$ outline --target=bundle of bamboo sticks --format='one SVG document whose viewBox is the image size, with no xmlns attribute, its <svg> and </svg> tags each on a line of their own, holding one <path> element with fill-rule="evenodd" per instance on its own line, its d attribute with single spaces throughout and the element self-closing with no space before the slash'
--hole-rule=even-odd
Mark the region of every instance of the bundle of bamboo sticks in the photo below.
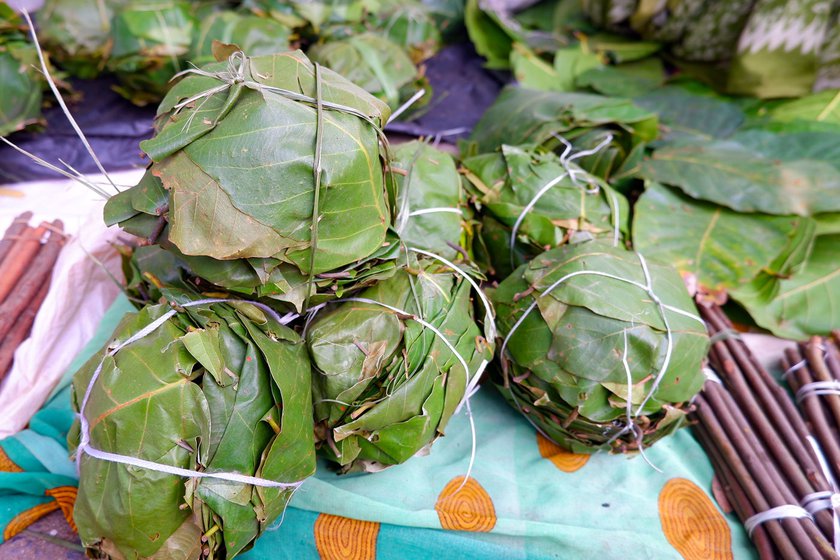
<svg viewBox="0 0 840 560">
<path fill-rule="evenodd" d="M 782 363 L 785 372 L 784 379 L 790 387 L 811 432 L 817 442 L 830 475 L 832 484 L 837 485 L 840 480 L 840 352 L 837 348 L 840 344 L 840 331 L 834 331 L 831 338 L 814 337 L 806 343 L 799 344 L 798 348 L 786 350 Z"/>
<path fill-rule="evenodd" d="M 713 341 L 709 356 L 708 379 L 696 400 L 693 414 L 695 434 L 711 459 L 718 482 L 727 500 L 748 530 L 761 558 L 807 559 L 840 558 L 833 546 L 835 536 L 833 510 L 824 508 L 810 512 L 803 507 L 813 496 L 828 496 L 834 491 L 814 449 L 808 424 L 799 413 L 790 395 L 763 367 L 740 338 L 720 308 L 713 306 L 699 306 Z"/>
<path fill-rule="evenodd" d="M 65 239 L 62 222 L 58 220 L 49 223 L 43 222 L 35 227 L 28 225 L 32 217 L 32 212 L 26 212 L 17 216 L 0 241 L 0 381 L 4 378 L 12 366 L 15 350 L 27 338 L 38 311 L 48 292 L 52 271 Z"/>
</svg>

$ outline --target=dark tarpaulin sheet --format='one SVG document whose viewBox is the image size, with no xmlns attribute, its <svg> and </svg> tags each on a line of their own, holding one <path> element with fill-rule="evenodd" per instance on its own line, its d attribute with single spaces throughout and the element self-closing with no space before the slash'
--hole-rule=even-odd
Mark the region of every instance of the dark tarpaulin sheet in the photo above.
<svg viewBox="0 0 840 560">
<path fill-rule="evenodd" d="M 502 79 L 482 68 L 483 59 L 476 54 L 469 41 L 447 46 L 426 63 L 426 73 L 432 86 L 433 95 L 426 110 L 413 121 L 391 123 L 386 130 L 416 136 L 438 136 L 449 141 L 465 136 L 496 97 L 502 85 Z M 147 164 L 139 147 L 139 142 L 151 136 L 155 107 L 136 107 L 113 92 L 110 79 L 73 82 L 74 88 L 82 94 L 82 100 L 69 108 L 105 168 L 112 171 L 141 167 Z M 23 132 L 12 135 L 9 139 L 27 151 L 60 167 L 59 159 L 82 173 L 98 173 L 97 168 L 58 106 L 53 106 L 44 111 L 47 127 L 39 132 Z M 3 145 L 0 149 L 0 183 L 62 178 L 57 174 L 34 163 L 29 158 Z"/>
</svg>

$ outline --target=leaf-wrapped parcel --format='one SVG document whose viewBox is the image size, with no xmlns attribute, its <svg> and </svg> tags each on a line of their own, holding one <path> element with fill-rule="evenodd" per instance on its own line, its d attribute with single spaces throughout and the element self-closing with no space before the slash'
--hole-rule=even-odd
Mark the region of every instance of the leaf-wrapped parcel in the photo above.
<svg viewBox="0 0 840 560">
<path fill-rule="evenodd" d="M 387 102 L 391 109 L 395 110 L 419 89 L 429 87 L 421 72 L 415 65 L 408 53 L 404 48 L 385 37 L 374 33 L 361 33 L 344 39 L 332 40 L 312 46 L 307 53 L 311 59 L 339 73 L 383 101 Z M 424 97 L 427 101 L 430 97 L 428 91 Z"/>
<path fill-rule="evenodd" d="M 442 33 L 450 27 L 452 22 L 445 19 L 440 13 L 436 13 L 437 8 L 419 0 L 386 0 L 374 16 L 373 27 L 390 40 L 408 51 L 413 61 L 418 63 L 431 57 L 439 50 L 442 44 Z"/>
<path fill-rule="evenodd" d="M 671 267 L 647 260 L 639 254 L 597 240 L 559 247 L 543 254 L 519 268 L 492 293 L 502 345 L 497 386 L 509 402 L 527 417 L 538 430 L 565 449 L 582 454 L 603 450 L 618 452 L 637 450 L 676 430 L 686 420 L 686 403 L 699 391 L 705 378 L 700 368 L 709 344 L 705 328 L 678 273 Z"/>
<path fill-rule="evenodd" d="M 94 78 L 102 72 L 110 55 L 114 42 L 111 36 L 111 28 L 114 15 L 129 0 L 45 0 L 43 7 L 37 13 L 39 39 L 50 56 L 60 66 L 74 76 L 85 79 Z"/>
<path fill-rule="evenodd" d="M 38 122 L 41 117 L 42 90 L 44 79 L 36 68 L 38 64 L 37 52 L 34 46 L 27 41 L 25 25 L 17 14 L 5 2 L 0 2 L 0 136 L 4 136 Z"/>
<path fill-rule="evenodd" d="M 562 153 L 566 147 L 557 136 L 573 143 L 578 150 L 592 150 L 600 146 L 594 153 L 578 160 L 581 167 L 606 180 L 620 176 L 634 167 L 643 157 L 646 144 L 658 136 L 658 123 L 656 115 L 639 107 L 629 100 L 585 93 L 538 91 L 508 85 L 472 130 L 471 141 L 477 154 L 495 151 L 503 144 L 514 145 L 533 144 Z M 608 136 L 612 139 L 607 145 L 601 146 Z"/>
<path fill-rule="evenodd" d="M 188 54 L 198 23 L 195 13 L 196 7 L 190 2 L 174 0 L 130 0 L 116 10 L 111 29 L 113 45 L 107 68 L 116 75 L 121 84 L 113 89 L 137 105 L 144 105 L 160 100 L 168 88 L 170 81 L 176 73 L 188 67 L 183 61 Z"/>
<path fill-rule="evenodd" d="M 388 165 L 390 152 L 381 130 L 389 113 L 386 105 L 329 69 L 313 65 L 300 51 L 249 58 L 236 52 L 229 61 L 204 65 L 201 74 L 188 74 L 172 88 L 158 109 L 157 136 L 140 144 L 153 161 L 145 178 L 136 186 L 111 199 L 106 207 L 106 223 L 118 223 L 185 258 L 201 278 L 226 280 L 222 286 L 241 293 L 251 293 L 290 303 L 302 310 L 304 302 L 317 293 L 334 297 L 371 274 L 393 266 L 393 254 L 398 248 L 397 238 L 390 233 L 395 192 Z"/>
<path fill-rule="evenodd" d="M 92 553 L 117 558 L 187 560 L 232 558 L 249 547 L 283 512 L 296 484 L 315 472 L 311 393 L 311 368 L 304 343 L 296 333 L 253 305 L 239 302 L 206 304 L 186 307 L 150 332 L 113 353 L 109 350 L 137 335 L 171 308 L 165 305 L 149 306 L 126 316 L 113 335 L 112 341 L 77 372 L 73 384 L 73 406 L 79 411 L 89 390 L 83 414 L 89 425 L 90 447 L 77 449 L 80 477 L 74 516 L 83 545 Z M 212 478 L 191 478 L 93 457 L 96 450 L 203 473 L 234 473 L 289 485 L 276 487 Z M 79 423 L 71 434 L 71 447 L 79 442 Z"/>
<path fill-rule="evenodd" d="M 292 30 L 282 23 L 276 20 L 231 10 L 219 10 L 211 13 L 204 18 L 193 38 L 189 58 L 192 63 L 199 66 L 216 61 L 213 55 L 213 42 L 217 41 L 229 45 L 235 45 L 250 56 L 269 55 L 289 50 Z"/>
<path fill-rule="evenodd" d="M 436 261 L 426 259 L 416 262 L 361 293 L 357 298 L 329 304 L 316 314 L 306 330 L 306 339 L 312 360 L 317 439 L 321 453 L 340 465 L 343 471 L 374 471 L 403 462 L 429 447 L 440 436 L 492 355 L 492 337 L 481 329 L 475 318 L 472 286 L 464 278 Z"/>
<path fill-rule="evenodd" d="M 513 146 L 503 145 L 500 152 L 487 153 L 465 159 L 462 164 L 473 204 L 479 209 L 481 226 L 474 251 L 478 262 L 496 277 L 505 278 L 516 268 L 544 251 L 566 243 L 598 238 L 623 241 L 628 235 L 629 206 L 624 196 L 614 190 L 604 181 L 584 171 L 573 162 L 564 162 L 556 154 L 528 146 Z M 510 242 L 515 229 L 515 239 Z"/>
</svg>

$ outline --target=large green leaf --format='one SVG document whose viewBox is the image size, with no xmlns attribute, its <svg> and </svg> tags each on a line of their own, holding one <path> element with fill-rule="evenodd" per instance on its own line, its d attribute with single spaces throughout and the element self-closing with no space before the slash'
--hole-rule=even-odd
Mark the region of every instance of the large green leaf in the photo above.
<svg viewBox="0 0 840 560">
<path fill-rule="evenodd" d="M 663 139 L 670 140 L 695 137 L 707 139 L 728 137 L 741 126 L 745 118 L 744 113 L 736 104 L 717 96 L 697 94 L 681 86 L 667 86 L 653 91 L 634 99 L 635 103 L 644 108 L 658 113 L 662 125 L 665 131 Z"/>
<path fill-rule="evenodd" d="M 731 292 L 731 296 L 746 309 L 757 323 L 780 337 L 803 340 L 813 335 L 826 335 L 840 324 L 840 270 L 838 266 L 838 248 L 840 244 L 840 235 L 835 234 L 818 237 L 804 267 L 789 278 L 780 278 L 765 274 L 750 284 Z"/>
<path fill-rule="evenodd" d="M 826 147 L 830 153 L 837 150 L 836 144 L 840 136 L 831 134 L 814 138 L 820 144 L 810 145 L 797 138 L 787 153 L 783 153 L 784 137 L 769 139 L 764 132 L 760 134 L 766 146 L 760 145 L 754 135 L 741 142 L 731 140 L 687 141 L 655 150 L 651 159 L 642 163 L 640 174 L 645 178 L 677 187 L 693 198 L 710 201 L 741 212 L 760 212 L 768 214 L 809 216 L 818 213 L 840 211 L 840 173 L 835 162 L 816 155 L 817 146 Z"/>
<path fill-rule="evenodd" d="M 447 258 L 454 258 L 458 252 L 457 247 L 467 245 L 462 226 L 464 219 L 462 213 L 466 205 L 462 192 L 461 179 L 452 156 L 423 142 L 413 141 L 399 145 L 394 151 L 395 166 L 405 170 L 405 175 L 395 174 L 398 187 L 396 229 L 401 239 L 407 246 L 425 249 Z"/>
<path fill-rule="evenodd" d="M 810 219 L 794 216 L 771 216 L 760 214 L 741 214 L 727 208 L 691 199 L 675 190 L 656 183 L 649 183 L 634 208 L 633 237 L 634 247 L 645 255 L 672 264 L 684 274 L 690 274 L 704 291 L 715 292 L 736 287 L 752 280 L 761 270 L 766 268 L 784 251 L 797 228 Z"/>
<path fill-rule="evenodd" d="M 645 94 L 662 85 L 666 76 L 663 64 L 659 59 L 651 58 L 643 60 L 614 65 L 601 65 L 588 69 L 577 77 L 576 82 L 577 87 L 589 87 L 602 94 L 615 96 L 634 97 Z M 646 107 L 658 112 L 659 107 Z"/>
<path fill-rule="evenodd" d="M 776 105 L 769 113 L 773 119 L 786 122 L 802 120 L 840 124 L 840 91 L 831 89 L 792 100 Z"/>
</svg>

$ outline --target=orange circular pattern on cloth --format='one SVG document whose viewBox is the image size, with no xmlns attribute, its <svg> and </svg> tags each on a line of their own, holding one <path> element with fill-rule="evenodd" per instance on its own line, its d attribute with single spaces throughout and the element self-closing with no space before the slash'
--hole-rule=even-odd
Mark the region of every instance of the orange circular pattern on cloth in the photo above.
<svg viewBox="0 0 840 560">
<path fill-rule="evenodd" d="M 11 520 L 6 526 L 3 532 L 3 540 L 7 541 L 23 531 L 36 521 L 50 513 L 59 509 L 59 504 L 55 500 L 50 502 L 42 503 L 20 513 Z"/>
<path fill-rule="evenodd" d="M 23 469 L 21 468 L 10 459 L 1 446 L 0 449 L 0 472 L 23 472 Z"/>
<path fill-rule="evenodd" d="M 668 481 L 659 494 L 658 507 L 662 529 L 669 543 L 687 560 L 716 560 L 733 559 L 730 529 L 724 518 L 701 488 L 692 482 L 682 478 L 673 478 Z"/>
<path fill-rule="evenodd" d="M 321 513 L 317 518 L 314 525 L 314 533 L 316 548 L 322 560 L 376 560 L 376 544 L 380 523 L 363 521 Z"/>
<path fill-rule="evenodd" d="M 73 486 L 61 486 L 46 490 L 45 494 L 55 499 L 65 518 L 73 531 L 78 532 L 73 515 L 73 511 L 78 491 L 77 487 Z"/>
<path fill-rule="evenodd" d="M 435 506 L 442 528 L 448 530 L 455 530 L 477 532 L 489 532 L 494 528 L 497 520 L 493 503 L 491 498 L 484 488 L 473 478 L 469 478 L 464 486 L 459 490 L 464 480 L 464 476 L 458 476 L 449 482 L 441 492 Z"/>
<path fill-rule="evenodd" d="M 564 449 L 538 432 L 537 434 L 537 443 L 539 452 L 542 457 L 549 460 L 560 470 L 567 473 L 571 473 L 580 469 L 587 463 L 591 456 L 587 454 L 581 454 L 573 453 Z"/>
</svg>

